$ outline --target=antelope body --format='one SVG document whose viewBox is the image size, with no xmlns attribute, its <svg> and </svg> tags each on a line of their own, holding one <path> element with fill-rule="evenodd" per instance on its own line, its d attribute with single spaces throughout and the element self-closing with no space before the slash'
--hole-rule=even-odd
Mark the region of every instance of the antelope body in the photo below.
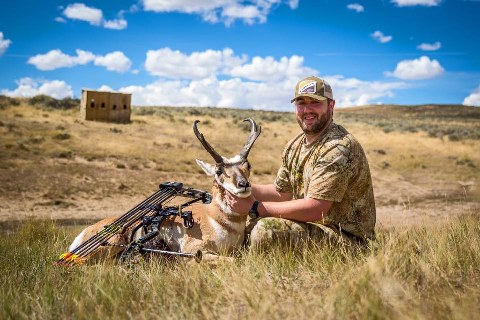
<svg viewBox="0 0 480 320">
<path fill-rule="evenodd" d="M 214 177 L 213 185 L 211 190 L 212 200 L 210 204 L 194 204 L 186 209 L 191 211 L 194 222 L 193 228 L 185 228 L 181 217 L 169 217 L 160 225 L 159 234 L 156 239 L 161 239 L 163 244 L 167 245 L 169 250 L 188 253 L 194 253 L 199 250 L 217 253 L 224 253 L 239 247 L 243 244 L 247 215 L 232 212 L 225 202 L 225 192 L 230 192 L 239 197 L 248 197 L 251 193 L 251 186 L 249 180 L 251 166 L 247 159 L 250 150 L 261 132 L 261 128 L 251 119 L 245 119 L 251 123 L 251 130 L 248 140 L 239 154 L 232 158 L 228 159 L 218 154 L 205 139 L 197 128 L 198 120 L 194 122 L 193 129 L 196 136 L 215 161 L 214 165 L 196 159 L 197 164 L 202 168 L 207 175 Z M 73 250 L 108 225 L 115 221 L 117 216 L 104 219 L 86 228 L 78 235 L 70 246 L 69 251 Z M 108 240 L 110 245 L 127 245 L 131 236 L 133 226 Z M 106 254 L 112 256 L 123 250 L 119 246 L 109 246 L 102 249 L 94 255 Z M 133 238 L 139 238 L 142 234 L 136 234 Z"/>
</svg>

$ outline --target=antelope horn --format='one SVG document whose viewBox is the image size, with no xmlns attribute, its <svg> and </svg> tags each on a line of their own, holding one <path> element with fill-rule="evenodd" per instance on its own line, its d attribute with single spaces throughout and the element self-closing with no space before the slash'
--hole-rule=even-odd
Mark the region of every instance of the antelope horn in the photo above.
<svg viewBox="0 0 480 320">
<path fill-rule="evenodd" d="M 199 120 L 195 120 L 193 127 L 194 132 L 196 136 L 202 144 L 203 146 L 206 150 L 213 158 L 216 162 L 218 164 L 219 164 L 223 163 L 223 159 L 211 146 L 205 139 L 203 135 L 199 131 L 197 127 L 197 123 L 201 122 Z"/>
<path fill-rule="evenodd" d="M 261 132 L 261 127 L 257 125 L 253 119 L 249 118 L 243 120 L 251 123 L 251 130 L 250 135 L 239 156 L 243 159 L 247 159 L 249 153 L 251 148 L 252 148 L 253 144 L 260 134 Z"/>
</svg>

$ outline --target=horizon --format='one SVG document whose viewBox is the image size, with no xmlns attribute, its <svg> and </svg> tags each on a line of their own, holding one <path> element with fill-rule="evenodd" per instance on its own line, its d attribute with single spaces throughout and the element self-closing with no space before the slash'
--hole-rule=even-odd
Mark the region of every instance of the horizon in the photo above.
<svg viewBox="0 0 480 320">
<path fill-rule="evenodd" d="M 60 99 L 66 97 L 80 98 L 82 88 L 132 93 L 132 106 L 201 106 L 280 111 L 294 110 L 290 102 L 296 81 L 311 75 L 321 76 L 331 84 L 337 108 L 382 105 L 463 105 L 480 106 L 480 43 L 480 30 L 476 23 L 480 10 L 480 0 L 385 0 L 381 1 L 275 0 L 252 1 L 228 0 L 213 3 L 188 0 L 151 0 L 104 2 L 99 0 L 75 2 L 55 1 L 47 5 L 29 0 L 28 4 L 13 2 L 3 3 L 0 18 L 0 94 L 15 97 L 28 97 L 44 94 Z"/>
</svg>

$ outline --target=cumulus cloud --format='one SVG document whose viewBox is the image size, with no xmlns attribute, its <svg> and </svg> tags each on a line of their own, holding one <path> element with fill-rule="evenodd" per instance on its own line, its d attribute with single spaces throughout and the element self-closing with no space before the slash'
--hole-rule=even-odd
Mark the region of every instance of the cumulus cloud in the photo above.
<svg viewBox="0 0 480 320">
<path fill-rule="evenodd" d="M 437 60 L 431 60 L 428 56 L 423 56 L 419 58 L 412 60 L 405 60 L 401 61 L 397 64 L 396 68 L 393 72 L 386 72 L 385 74 L 388 76 L 393 76 L 403 80 L 419 80 L 432 78 L 440 75 L 444 73 L 444 69 Z"/>
<path fill-rule="evenodd" d="M 129 70 L 131 66 L 131 62 L 129 58 L 125 56 L 121 51 L 117 51 L 106 54 L 105 56 L 97 56 L 94 61 L 94 64 L 98 66 L 104 66 L 107 70 L 112 71 L 121 72 L 125 72 Z"/>
<path fill-rule="evenodd" d="M 254 57 L 250 63 L 245 64 L 234 67 L 229 73 L 231 76 L 244 78 L 252 80 L 270 82 L 282 81 L 288 78 L 301 78 L 304 74 L 316 75 L 317 71 L 303 65 L 304 61 L 304 58 L 296 55 L 289 57 L 283 57 L 279 60 L 276 60 L 272 57 Z"/>
<path fill-rule="evenodd" d="M 235 20 L 240 20 L 247 24 L 265 23 L 268 15 L 274 8 L 283 3 L 287 4 L 292 9 L 297 9 L 299 0 L 258 0 L 254 1 L 236 0 L 173 0 L 169 1 L 159 0 L 142 0 L 144 10 L 158 12 L 178 12 L 190 14 L 199 14 L 206 22 L 216 23 L 221 22 L 227 25 L 231 25 Z"/>
<path fill-rule="evenodd" d="M 122 18 L 122 19 L 109 20 L 105 20 L 103 24 L 104 27 L 108 29 L 121 30 L 127 28 L 127 24 L 128 24 L 126 20 Z"/>
<path fill-rule="evenodd" d="M 208 78 L 189 81 L 183 80 L 158 80 L 145 86 L 132 86 L 122 87 L 118 91 L 132 94 L 133 104 L 141 105 L 204 106 L 231 107 L 283 111 L 293 111 L 290 101 L 293 95 L 294 86 L 300 78 L 285 79 L 274 83 L 269 82 L 246 81 L 239 78 L 233 78 L 225 80 L 220 80 L 214 76 Z M 324 77 L 332 86 L 337 107 L 355 106 L 375 103 L 380 98 L 394 96 L 394 91 L 408 87 L 404 82 L 378 82 L 364 81 L 353 78 L 346 78 L 342 76 L 326 76 Z"/>
<path fill-rule="evenodd" d="M 396 5 L 400 7 L 409 6 L 419 6 L 417 5 L 424 6 L 437 6 L 443 1 L 441 0 L 392 0 L 391 2 L 396 4 Z"/>
<path fill-rule="evenodd" d="M 147 52 L 145 68 L 149 73 L 161 77 L 157 81 L 143 86 L 130 86 L 119 88 L 119 92 L 132 93 L 132 103 L 136 105 L 208 106 L 247 108 L 285 111 L 293 110 L 290 102 L 296 82 L 305 76 L 318 75 L 319 71 L 304 65 L 304 57 L 295 55 L 278 59 L 271 57 L 262 57 L 256 56 L 250 59 L 247 55 L 237 55 L 229 48 L 221 50 L 209 50 L 187 54 L 167 48 Z M 367 104 L 377 102 L 379 98 L 393 96 L 395 90 L 406 88 L 405 82 L 373 82 L 339 76 L 323 76 L 331 82 L 338 107 Z"/>
<path fill-rule="evenodd" d="M 120 19 L 108 20 L 104 18 L 102 10 L 93 7 L 89 7 L 82 3 L 75 3 L 67 6 L 63 11 L 63 15 L 69 19 L 76 20 L 84 21 L 89 23 L 95 26 L 102 26 L 108 29 L 121 30 L 126 28 L 128 23 L 123 17 L 124 11 L 120 11 L 118 15 Z M 55 19 L 60 22 L 65 22 L 63 18 L 61 17 Z"/>
<path fill-rule="evenodd" d="M 134 86 L 122 87 L 118 91 L 132 94 L 132 104 L 137 105 L 206 106 L 230 107 L 254 109 L 285 111 L 292 111 L 293 107 L 290 101 L 293 95 L 294 87 L 299 78 L 286 79 L 274 83 L 268 82 L 245 81 L 239 78 L 233 78 L 225 80 L 220 80 L 215 77 L 190 81 L 180 80 L 158 80 L 145 86 Z M 342 76 L 326 76 L 324 77 L 332 86 L 337 107 L 354 106 L 376 103 L 380 98 L 394 96 L 394 91 L 407 88 L 407 84 L 400 82 L 386 82 L 388 83 L 365 81 L 353 78 L 346 78 Z"/>
<path fill-rule="evenodd" d="M 45 80 L 37 80 L 27 77 L 16 81 L 18 87 L 13 90 L 7 90 L 5 89 L 0 91 L 2 95 L 13 97 L 31 97 L 42 94 L 47 95 L 53 97 L 57 99 L 62 99 L 66 97 L 73 97 L 72 87 L 65 82 L 64 81 L 56 80 L 49 81 Z"/>
<path fill-rule="evenodd" d="M 97 87 L 97 91 L 103 91 L 112 92 L 114 91 L 111 87 L 106 85 L 104 85 L 100 86 L 98 89 Z"/>
<path fill-rule="evenodd" d="M 480 84 L 472 93 L 463 100 L 463 105 L 476 106 L 480 107 Z"/>
<path fill-rule="evenodd" d="M 75 3 L 69 5 L 65 8 L 63 12 L 64 16 L 70 19 L 79 20 L 84 21 L 97 26 L 101 24 L 103 20 L 103 14 L 101 10 L 93 7 L 89 7 L 82 3 Z"/>
<path fill-rule="evenodd" d="M 378 30 L 371 34 L 371 37 L 380 42 L 381 43 L 385 43 L 390 42 L 393 38 L 392 36 L 388 36 L 384 35 L 381 31 Z"/>
<path fill-rule="evenodd" d="M 404 89 L 409 86 L 403 82 L 388 82 L 366 81 L 355 78 L 346 78 L 340 75 L 335 76 L 326 76 L 325 80 L 330 83 L 333 89 L 334 97 L 336 100 L 336 105 L 341 106 L 358 106 L 372 104 L 380 98 L 387 97 L 394 97 L 394 90 Z"/>
<path fill-rule="evenodd" d="M 292 110 L 289 101 L 295 82 L 291 80 L 286 80 L 273 86 L 267 83 L 263 83 L 244 81 L 238 78 L 234 78 L 226 80 L 220 80 L 215 77 L 208 78 L 189 81 L 174 80 L 170 81 L 159 80 L 145 86 L 132 86 L 120 88 L 119 92 L 132 93 L 132 103 L 136 105 L 161 105 L 184 106 L 207 106 L 230 107 L 273 110 Z"/>
<path fill-rule="evenodd" d="M 39 54 L 29 58 L 27 63 L 32 64 L 40 70 L 46 71 L 66 67 L 72 67 L 76 65 L 83 65 L 88 63 L 94 60 L 95 56 L 91 52 L 85 51 L 78 49 L 76 50 L 77 56 L 72 56 L 65 54 L 59 49 L 54 49 L 45 54 Z"/>
<path fill-rule="evenodd" d="M 356 11 L 357 13 L 364 12 L 364 7 L 361 5 L 357 3 L 351 3 L 353 4 L 348 4 L 347 7 L 348 9 Z"/>
<path fill-rule="evenodd" d="M 419 49 L 423 51 L 435 51 L 440 49 L 441 47 L 441 43 L 438 41 L 432 44 L 427 43 L 423 43 L 417 46 L 417 49 Z"/>
<path fill-rule="evenodd" d="M 218 73 L 225 73 L 231 68 L 244 62 L 247 58 L 235 56 L 233 50 L 228 48 L 221 50 L 208 50 L 201 52 L 194 52 L 188 55 L 177 50 L 173 50 L 169 48 L 163 48 L 158 50 L 148 50 L 145 64 L 145 68 L 150 74 L 162 77 L 177 79 L 194 79 L 205 78 Z"/>
<path fill-rule="evenodd" d="M 124 72 L 129 70 L 131 66 L 131 62 L 121 51 L 117 51 L 104 55 L 106 56 L 95 55 L 91 52 L 78 49 L 76 51 L 76 56 L 71 56 L 64 53 L 58 49 L 49 51 L 45 54 L 39 54 L 29 58 L 27 62 L 28 63 L 33 65 L 40 70 L 46 71 L 53 70 L 60 68 L 71 67 L 78 65 L 84 65 L 93 61 L 95 65 L 106 67 L 107 70 L 120 72 Z"/>
<path fill-rule="evenodd" d="M 0 55 L 4 53 L 7 50 L 11 43 L 11 40 L 7 39 L 4 38 L 4 36 L 3 32 L 0 32 Z"/>
</svg>

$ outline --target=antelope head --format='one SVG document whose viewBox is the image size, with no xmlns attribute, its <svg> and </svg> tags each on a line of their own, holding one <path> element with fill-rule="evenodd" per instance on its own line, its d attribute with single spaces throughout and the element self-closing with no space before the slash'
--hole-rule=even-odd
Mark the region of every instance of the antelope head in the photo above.
<svg viewBox="0 0 480 320">
<path fill-rule="evenodd" d="M 215 151 L 198 130 L 197 125 L 200 121 L 198 120 L 194 121 L 193 129 L 195 134 L 200 141 L 207 152 L 211 155 L 215 162 L 215 164 L 210 164 L 197 159 L 196 162 L 205 172 L 208 176 L 214 176 L 215 182 L 222 188 L 239 197 L 248 197 L 251 193 L 251 185 L 249 181 L 251 166 L 247 159 L 251 148 L 261 132 L 261 127 L 257 125 L 253 119 L 249 118 L 244 120 L 250 122 L 251 126 L 250 136 L 244 146 L 238 155 L 228 159 L 222 156 Z"/>
</svg>

